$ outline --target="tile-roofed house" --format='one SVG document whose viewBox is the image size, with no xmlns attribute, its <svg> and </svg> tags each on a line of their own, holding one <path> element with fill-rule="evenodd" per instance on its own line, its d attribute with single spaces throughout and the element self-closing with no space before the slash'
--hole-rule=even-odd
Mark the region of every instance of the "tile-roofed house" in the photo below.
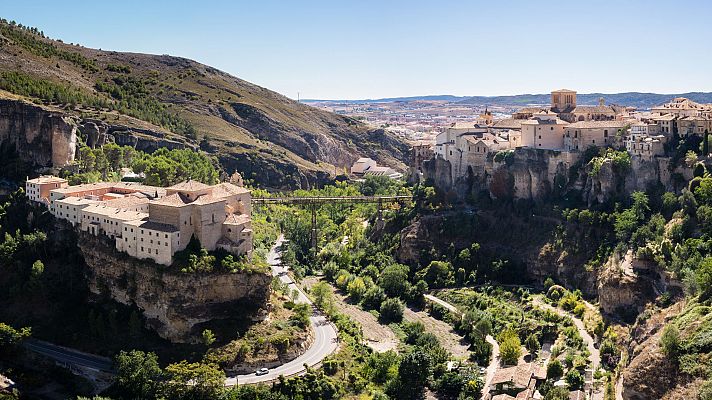
<svg viewBox="0 0 712 400">
<path fill-rule="evenodd" d="M 516 130 L 520 130 L 521 128 L 522 119 L 507 118 L 505 119 L 495 120 L 492 126 L 493 129 L 497 129 L 508 130 L 512 129 Z"/>
<path fill-rule="evenodd" d="M 181 194 L 177 193 L 173 193 L 157 200 L 152 201 L 150 204 L 157 204 L 169 206 L 175 206 L 180 207 L 185 206 L 191 203 L 191 201 Z"/>
</svg>

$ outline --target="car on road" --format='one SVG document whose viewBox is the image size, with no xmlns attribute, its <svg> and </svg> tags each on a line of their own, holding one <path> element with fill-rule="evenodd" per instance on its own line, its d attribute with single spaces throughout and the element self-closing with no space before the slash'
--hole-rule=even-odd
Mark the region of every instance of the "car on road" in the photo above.
<svg viewBox="0 0 712 400">
<path fill-rule="evenodd" d="M 269 370 L 266 368 L 260 368 L 262 369 L 258 369 L 255 373 L 255 375 L 260 376 L 268 374 Z"/>
</svg>

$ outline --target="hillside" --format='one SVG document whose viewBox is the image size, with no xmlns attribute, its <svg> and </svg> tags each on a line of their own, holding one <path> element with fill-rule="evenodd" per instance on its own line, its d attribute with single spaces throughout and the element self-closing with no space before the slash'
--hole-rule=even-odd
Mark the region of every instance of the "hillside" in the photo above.
<svg viewBox="0 0 712 400">
<path fill-rule="evenodd" d="M 304 187 L 325 180 L 349 166 L 358 156 L 368 156 L 393 167 L 403 170 L 407 149 L 406 144 L 382 130 L 374 130 L 352 119 L 316 109 L 198 62 L 174 56 L 127 53 L 91 49 L 46 38 L 39 30 L 9 23 L 3 20 L 0 24 L 0 90 L 0 98 L 9 98 L 8 92 L 38 103 L 59 108 L 79 122 L 90 120 L 138 135 L 145 134 L 203 149 L 216 155 L 227 173 L 237 171 L 267 187 L 280 188 Z"/>
</svg>

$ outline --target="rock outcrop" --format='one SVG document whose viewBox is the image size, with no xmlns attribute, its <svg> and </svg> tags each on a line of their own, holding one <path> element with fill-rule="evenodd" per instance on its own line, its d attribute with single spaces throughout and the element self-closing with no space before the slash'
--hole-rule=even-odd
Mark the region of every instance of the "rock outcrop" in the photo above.
<svg viewBox="0 0 712 400">
<path fill-rule="evenodd" d="M 633 317 L 643 310 L 646 304 L 657 297 L 656 288 L 658 277 L 654 264 L 635 258 L 632 251 L 628 251 L 622 258 L 616 254 L 612 255 L 603 267 L 598 276 L 597 288 L 599 303 L 602 310 L 607 313 Z"/>
<path fill-rule="evenodd" d="M 110 242 L 82 233 L 79 244 L 88 268 L 88 282 L 90 293 L 99 296 L 108 296 L 114 300 L 127 305 L 135 304 L 143 313 L 148 327 L 156 331 L 160 336 L 173 342 L 191 342 L 199 332 L 200 324 L 214 320 L 249 317 L 260 320 L 265 313 L 262 308 L 268 303 L 270 290 L 271 278 L 268 274 L 227 273 L 193 274 L 168 270 L 157 265 L 130 257 L 115 250 Z"/>
<path fill-rule="evenodd" d="M 74 122 L 62 113 L 19 100 L 5 99 L 0 99 L 0 148 L 3 154 L 14 154 L 24 161 L 41 168 L 66 166 L 74 160 L 76 144 L 76 126 Z"/>
</svg>

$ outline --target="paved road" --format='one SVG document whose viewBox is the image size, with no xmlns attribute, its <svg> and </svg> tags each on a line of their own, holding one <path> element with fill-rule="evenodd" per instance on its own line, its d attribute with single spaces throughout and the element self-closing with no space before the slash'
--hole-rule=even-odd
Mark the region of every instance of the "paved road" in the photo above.
<svg viewBox="0 0 712 400">
<path fill-rule="evenodd" d="M 112 360 L 108 358 L 82 352 L 72 349 L 33 339 L 24 342 L 24 347 L 33 352 L 43 355 L 56 361 L 71 366 L 85 368 L 98 371 L 112 373 L 114 372 Z"/>
<path fill-rule="evenodd" d="M 233 386 L 237 384 L 253 384 L 269 382 L 277 379 L 280 375 L 289 376 L 305 373 L 304 363 L 311 367 L 319 363 L 327 356 L 334 352 L 338 348 L 337 337 L 337 332 L 334 326 L 314 308 L 314 313 L 309 319 L 314 330 L 315 338 L 310 348 L 303 354 L 291 361 L 269 370 L 267 375 L 257 376 L 253 373 L 234 376 L 226 379 L 226 386 Z M 298 291 L 297 303 L 303 303 L 312 304 L 312 302 L 296 284 L 287 273 L 287 269 L 280 265 L 280 260 L 277 248 L 284 242 L 284 238 L 281 234 L 277 241 L 268 254 L 267 261 L 271 265 L 273 275 L 279 277 L 289 288 L 290 292 L 294 290 Z"/>
</svg>

